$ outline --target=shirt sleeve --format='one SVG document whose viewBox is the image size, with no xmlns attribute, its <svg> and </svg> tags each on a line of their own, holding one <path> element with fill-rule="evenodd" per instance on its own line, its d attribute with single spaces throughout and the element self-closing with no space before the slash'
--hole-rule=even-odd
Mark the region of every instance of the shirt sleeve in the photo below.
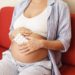
<svg viewBox="0 0 75 75">
<path fill-rule="evenodd" d="M 13 32 L 14 28 L 13 26 L 17 16 L 20 11 L 21 5 L 28 0 L 22 0 L 21 2 L 14 7 L 12 18 L 11 23 L 9 30 L 10 31 L 9 34 L 10 36 L 12 32 Z"/>
<path fill-rule="evenodd" d="M 12 33 L 14 29 L 13 26 L 15 19 L 17 6 L 15 7 L 14 8 L 12 18 L 9 30 L 9 35 L 11 35 L 11 33 Z"/>
<path fill-rule="evenodd" d="M 14 8 L 13 13 L 11 23 L 9 29 L 9 34 L 10 36 L 13 31 L 15 29 L 13 27 L 13 23 L 15 15 L 15 10 Z"/>
<path fill-rule="evenodd" d="M 14 7 L 14 9 L 12 19 L 11 24 L 9 30 L 10 30 L 9 35 L 13 32 L 14 28 L 13 26 L 15 21 L 22 12 L 22 10 L 24 10 L 27 5 L 30 1 L 31 0 L 23 0 L 18 4 Z"/>
<path fill-rule="evenodd" d="M 60 41 L 63 45 L 64 46 L 64 50 L 61 50 L 61 52 L 66 52 L 68 49 L 70 45 L 71 37 L 71 26 L 70 13 L 68 6 L 65 2 L 61 1 L 60 3 L 59 1 L 59 21 L 57 34 L 58 34 L 57 40 L 61 40 Z"/>
</svg>

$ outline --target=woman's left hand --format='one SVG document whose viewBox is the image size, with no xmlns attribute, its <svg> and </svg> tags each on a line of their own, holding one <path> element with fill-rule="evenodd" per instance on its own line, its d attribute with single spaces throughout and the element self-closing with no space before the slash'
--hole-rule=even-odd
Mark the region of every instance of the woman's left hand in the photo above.
<svg viewBox="0 0 75 75">
<path fill-rule="evenodd" d="M 22 44 L 20 47 L 20 52 L 22 53 L 29 54 L 36 51 L 37 50 L 41 48 L 43 48 L 43 44 L 42 39 L 38 39 L 33 37 L 27 37 L 28 41 L 26 44 Z"/>
</svg>

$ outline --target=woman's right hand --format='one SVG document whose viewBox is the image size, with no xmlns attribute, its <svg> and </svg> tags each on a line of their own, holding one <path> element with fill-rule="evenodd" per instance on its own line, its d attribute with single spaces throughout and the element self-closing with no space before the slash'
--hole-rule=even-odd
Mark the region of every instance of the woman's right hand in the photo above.
<svg viewBox="0 0 75 75">
<path fill-rule="evenodd" d="M 11 40 L 19 33 L 20 33 L 25 36 L 29 36 L 32 32 L 32 31 L 24 27 L 19 27 L 21 28 L 17 28 L 12 32 L 13 33 L 9 36 L 13 38 Z"/>
<path fill-rule="evenodd" d="M 26 36 L 31 34 L 32 32 L 32 31 L 24 27 L 19 27 L 21 28 L 18 28 L 13 31 L 14 35 L 19 34 L 17 33 L 21 33 L 21 34 Z"/>
</svg>

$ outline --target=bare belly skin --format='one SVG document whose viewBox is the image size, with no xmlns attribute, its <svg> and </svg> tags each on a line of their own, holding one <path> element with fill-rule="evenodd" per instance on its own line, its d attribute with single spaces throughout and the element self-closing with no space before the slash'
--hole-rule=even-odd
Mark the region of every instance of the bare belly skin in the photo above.
<svg viewBox="0 0 75 75">
<path fill-rule="evenodd" d="M 25 53 L 21 53 L 16 50 L 11 50 L 12 55 L 14 58 L 15 59 L 18 61 L 25 63 L 31 63 L 39 61 L 43 59 L 48 56 L 48 50 L 47 50 L 43 48 L 40 49 L 34 52 L 27 55 Z M 33 35 L 29 35 L 36 38 L 45 39 L 45 38 L 41 36 L 36 34 L 31 34 Z"/>
</svg>

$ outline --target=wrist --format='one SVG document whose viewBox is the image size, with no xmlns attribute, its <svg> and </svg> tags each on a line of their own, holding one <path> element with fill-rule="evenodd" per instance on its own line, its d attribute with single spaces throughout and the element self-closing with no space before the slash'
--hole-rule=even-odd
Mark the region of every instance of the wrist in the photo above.
<svg viewBox="0 0 75 75">
<path fill-rule="evenodd" d="M 45 48 L 45 40 L 41 40 L 41 47 L 44 48 Z"/>
</svg>

